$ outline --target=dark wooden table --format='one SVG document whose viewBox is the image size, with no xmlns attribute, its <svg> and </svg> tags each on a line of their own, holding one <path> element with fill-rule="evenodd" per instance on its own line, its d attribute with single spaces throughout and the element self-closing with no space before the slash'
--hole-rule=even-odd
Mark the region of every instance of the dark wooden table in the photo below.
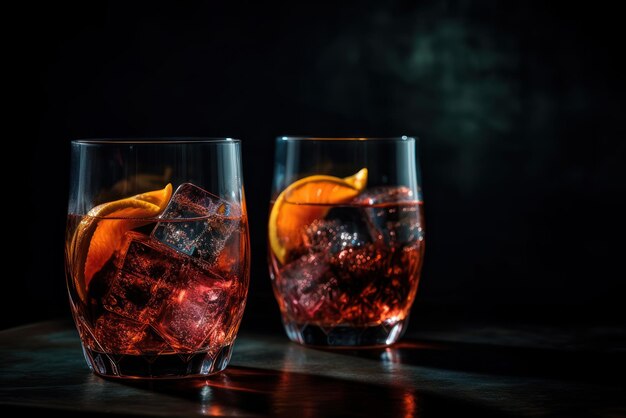
<svg viewBox="0 0 626 418">
<path fill-rule="evenodd" d="M 62 412 L 66 416 L 106 416 L 127 415 L 150 416 L 274 416 L 281 417 L 388 416 L 392 417 L 467 416 L 626 416 L 626 392 L 624 388 L 624 335 L 621 329 L 605 329 L 587 340 L 544 330 L 505 329 L 487 327 L 413 333 L 392 348 L 369 350 L 323 350 L 307 348 L 291 343 L 282 335 L 255 335 L 245 330 L 240 333 L 229 368 L 223 373 L 207 379 L 167 381 L 134 381 L 106 380 L 90 373 L 82 356 L 77 334 L 72 324 L 61 321 L 50 321 L 0 331 L 0 410 L 10 414 Z M 590 345 L 584 341 L 604 342 Z"/>
</svg>

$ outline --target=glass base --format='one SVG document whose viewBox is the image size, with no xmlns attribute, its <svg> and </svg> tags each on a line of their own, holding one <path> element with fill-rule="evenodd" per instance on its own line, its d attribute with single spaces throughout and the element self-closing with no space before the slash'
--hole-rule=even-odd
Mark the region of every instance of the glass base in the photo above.
<svg viewBox="0 0 626 418">
<path fill-rule="evenodd" d="M 119 378 L 169 379 L 206 376 L 220 372 L 226 368 L 230 360 L 233 344 L 223 347 L 213 355 L 208 353 L 182 354 L 136 355 L 116 355 L 99 352 L 83 347 L 83 353 L 91 370 L 96 374 L 104 377 Z"/>
<path fill-rule="evenodd" d="M 389 324 L 382 324 L 374 326 L 364 327 L 358 327 L 343 325 L 324 327 L 319 325 L 307 323 L 301 324 L 293 322 L 283 321 L 284 327 L 289 338 L 293 341 L 304 345 L 326 347 L 350 347 L 355 348 L 360 347 L 364 348 L 369 347 L 381 347 L 388 346 L 396 342 L 403 334 L 408 323 L 408 318 Z"/>
</svg>

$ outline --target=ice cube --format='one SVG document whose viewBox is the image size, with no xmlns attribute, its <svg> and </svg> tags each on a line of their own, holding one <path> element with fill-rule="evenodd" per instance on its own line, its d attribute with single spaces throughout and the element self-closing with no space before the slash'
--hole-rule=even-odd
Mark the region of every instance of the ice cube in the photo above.
<svg viewBox="0 0 626 418">
<path fill-rule="evenodd" d="M 302 256 L 295 261 L 289 264 L 281 271 L 278 284 L 288 311 L 294 314 L 297 320 L 315 320 L 324 304 L 321 315 L 327 316 L 332 309 L 327 305 L 333 302 L 338 291 L 337 281 L 330 271 L 330 267 L 326 261 L 326 255 L 322 253 L 315 253 Z"/>
<path fill-rule="evenodd" d="M 132 320 L 146 324 L 152 323 L 160 313 L 165 301 L 173 291 L 179 279 L 184 261 L 180 255 L 167 246 L 142 234 L 134 232 L 127 232 L 125 236 L 118 260 L 118 271 L 104 300 L 104 307 L 110 311 Z"/>
<path fill-rule="evenodd" d="M 211 267 L 214 272 L 223 277 L 230 277 L 236 280 L 244 278 L 246 271 L 250 269 L 244 263 L 244 256 L 248 250 L 248 238 L 245 232 L 245 226 L 241 221 L 230 235 L 227 241 L 225 242 L 224 247 Z"/>
<path fill-rule="evenodd" d="M 119 257 L 118 264 L 121 270 L 138 276 L 149 277 L 157 279 L 161 278 L 169 282 L 174 282 L 178 276 L 185 260 L 182 256 L 160 242 L 140 233 L 132 232 L 125 233 L 125 245 L 122 245 L 122 249 L 123 257 Z"/>
<path fill-rule="evenodd" d="M 158 354 L 171 348 L 147 325 L 121 317 L 112 313 L 106 312 L 96 320 L 94 332 L 94 336 L 98 343 L 107 353 L 116 354 Z"/>
<path fill-rule="evenodd" d="M 373 205 L 385 203 L 390 203 L 412 201 L 416 201 L 417 199 L 414 192 L 409 188 L 405 186 L 381 186 L 365 190 L 355 198 L 353 202 L 357 204 L 366 205 Z"/>
<path fill-rule="evenodd" d="M 233 281 L 226 280 L 211 271 L 206 264 L 192 262 L 186 265 L 182 275 L 184 279 L 170 296 L 166 305 L 154 326 L 158 333 L 175 349 L 193 352 L 201 349 L 206 346 L 220 345 L 219 339 L 225 335 L 224 324 L 227 319 L 226 313 L 230 305 L 230 297 L 233 291 Z"/>
<path fill-rule="evenodd" d="M 317 252 L 326 253 L 330 255 L 335 254 L 346 248 L 360 247 L 371 241 L 371 237 L 368 228 L 363 211 L 359 208 L 338 208 L 330 211 L 326 218 L 313 221 L 305 230 L 303 240 L 307 249 L 311 252 Z"/>
<path fill-rule="evenodd" d="M 367 190 L 356 198 L 353 203 L 361 205 L 365 205 L 364 212 L 367 216 L 370 232 L 375 241 L 389 245 L 400 244 L 417 241 L 423 238 L 423 230 L 421 226 L 421 216 L 419 204 L 412 190 L 407 187 L 384 186 Z"/>
<path fill-rule="evenodd" d="M 152 233 L 153 237 L 174 249 L 195 258 L 200 259 L 211 264 L 215 262 L 230 235 L 240 222 L 241 210 L 237 205 L 228 202 L 190 183 L 184 183 L 177 188 L 165 210 L 159 217 L 165 220 L 157 224 Z"/>
</svg>

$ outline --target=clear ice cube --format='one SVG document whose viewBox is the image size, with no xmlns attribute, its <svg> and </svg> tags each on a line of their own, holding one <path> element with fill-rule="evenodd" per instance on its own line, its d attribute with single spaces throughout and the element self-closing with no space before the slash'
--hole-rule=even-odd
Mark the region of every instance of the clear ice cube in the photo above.
<svg viewBox="0 0 626 418">
<path fill-rule="evenodd" d="M 365 205 L 373 205 L 385 203 L 405 202 L 410 201 L 416 201 L 417 199 L 414 192 L 409 188 L 405 186 L 382 186 L 369 189 L 366 190 L 355 198 L 354 203 Z"/>
<path fill-rule="evenodd" d="M 143 331 L 158 335 L 157 340 L 177 350 L 192 351 L 208 346 L 220 345 L 225 337 L 224 325 L 229 319 L 225 312 L 229 308 L 235 284 L 233 280 L 226 280 L 212 270 L 208 264 L 178 252 L 159 241 L 136 232 L 127 232 L 116 262 L 118 270 L 105 297 L 103 305 L 108 312 L 103 315 L 99 329 L 104 340 L 111 336 L 113 346 L 129 347 L 139 341 L 148 341 Z M 111 317 L 121 323 L 119 333 L 113 329 Z M 143 344 L 144 349 L 151 348 Z"/>
<path fill-rule="evenodd" d="M 246 266 L 241 261 L 242 254 L 246 252 L 246 247 L 248 244 L 247 238 L 241 222 L 231 233 L 217 259 L 211 266 L 212 271 L 224 277 L 230 277 L 235 280 L 239 280 L 245 276 Z"/>
<path fill-rule="evenodd" d="M 140 341 L 145 337 L 147 325 L 116 316 L 110 313 L 106 313 L 96 320 L 94 332 L 95 338 L 105 351 L 112 353 L 128 354 L 136 350 L 135 344 Z"/>
<path fill-rule="evenodd" d="M 167 246 L 142 234 L 134 232 L 127 232 L 118 259 L 118 271 L 104 300 L 104 307 L 108 310 L 126 318 L 145 324 L 152 323 L 160 313 L 164 303 L 174 290 L 181 273 L 184 262 L 181 256 Z"/>
<path fill-rule="evenodd" d="M 166 221 L 158 223 L 152 233 L 153 237 L 174 249 L 187 255 L 202 260 L 211 264 L 215 262 L 230 235 L 239 224 L 241 212 L 238 206 L 228 202 L 190 183 L 184 183 L 177 188 L 168 205 L 160 217 Z"/>
<path fill-rule="evenodd" d="M 303 240 L 309 252 L 320 252 L 332 255 L 337 253 L 347 248 L 361 247 L 372 241 L 371 235 L 367 225 L 366 216 L 361 208 L 348 208 L 338 207 L 330 210 L 325 218 L 313 221 L 305 230 Z"/>
<path fill-rule="evenodd" d="M 170 349 L 168 345 L 152 330 L 150 326 L 127 319 L 108 312 L 98 318 L 95 324 L 94 336 L 98 343 L 106 352 L 116 354 L 148 354 L 152 353 L 157 354 Z"/>
<path fill-rule="evenodd" d="M 225 279 L 210 271 L 206 265 L 198 265 L 194 262 L 187 264 L 183 273 L 184 281 L 174 290 L 157 321 L 153 324 L 158 333 L 175 349 L 189 351 L 198 350 L 205 346 L 213 346 L 221 344 L 219 339 L 224 337 L 223 326 L 231 295 L 233 282 Z"/>
<path fill-rule="evenodd" d="M 312 321 L 320 309 L 324 304 L 324 315 L 331 309 L 328 305 L 331 301 L 335 300 L 338 292 L 338 284 L 336 279 L 330 271 L 330 267 L 325 260 L 326 255 L 319 253 L 314 253 L 303 256 L 286 266 L 281 273 L 280 282 L 281 292 L 287 305 L 287 312 L 293 312 L 298 319 L 306 318 Z"/>
<path fill-rule="evenodd" d="M 420 212 L 416 197 L 412 190 L 407 187 L 385 186 L 370 189 L 359 195 L 352 203 L 367 205 L 363 210 L 367 218 L 371 236 L 375 241 L 390 245 L 413 242 L 422 238 L 423 232 L 421 225 Z"/>
</svg>

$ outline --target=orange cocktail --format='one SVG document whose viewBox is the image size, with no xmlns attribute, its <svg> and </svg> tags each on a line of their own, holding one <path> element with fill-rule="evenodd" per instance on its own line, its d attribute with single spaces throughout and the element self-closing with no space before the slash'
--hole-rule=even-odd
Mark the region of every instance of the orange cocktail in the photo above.
<svg viewBox="0 0 626 418">
<path fill-rule="evenodd" d="M 315 345 L 380 345 L 397 338 L 410 311 L 418 286 L 424 250 L 422 204 L 410 188 L 399 186 L 367 187 L 368 169 L 363 169 L 352 176 L 345 178 L 322 175 L 308 176 L 289 185 L 272 203 L 269 225 L 270 267 L 274 291 L 280 307 L 287 334 L 295 341 Z"/>
</svg>

